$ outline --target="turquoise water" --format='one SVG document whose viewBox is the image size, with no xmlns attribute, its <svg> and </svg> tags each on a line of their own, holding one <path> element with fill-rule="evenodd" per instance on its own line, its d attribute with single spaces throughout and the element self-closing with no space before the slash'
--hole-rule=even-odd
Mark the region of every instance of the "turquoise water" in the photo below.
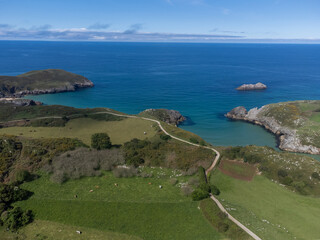
<svg viewBox="0 0 320 240">
<path fill-rule="evenodd" d="M 192 119 L 180 127 L 184 129 L 194 132 L 213 144 L 218 145 L 246 145 L 250 144 L 276 146 L 275 137 L 260 127 L 241 122 L 230 121 L 224 117 L 225 113 L 237 106 L 242 105 L 248 108 L 256 107 L 275 102 L 303 99 L 319 99 L 320 93 L 320 45 L 235 44 L 193 44 L 171 43 L 111 43 L 77 42 L 26 42 L 0 41 L 0 75 L 14 75 L 35 69 L 58 68 L 84 75 L 95 83 L 95 88 L 82 90 L 77 92 L 35 96 L 30 97 L 48 104 L 60 104 L 78 107 L 109 107 L 127 113 L 134 114 L 148 108 L 166 108 L 178 110 L 184 115 Z M 265 83 L 269 87 L 266 91 L 250 92 L 237 92 L 235 88 L 244 83 L 254 83 L 259 81 Z"/>
</svg>

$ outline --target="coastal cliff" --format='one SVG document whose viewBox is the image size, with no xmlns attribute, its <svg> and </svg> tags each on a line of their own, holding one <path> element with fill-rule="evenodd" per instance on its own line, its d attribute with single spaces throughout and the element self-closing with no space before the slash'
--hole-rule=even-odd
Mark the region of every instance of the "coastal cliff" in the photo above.
<svg viewBox="0 0 320 240">
<path fill-rule="evenodd" d="M 279 141 L 279 148 L 288 151 L 313 154 L 320 154 L 319 132 L 320 122 L 318 118 L 319 113 L 317 112 L 320 106 L 320 101 L 296 101 L 298 102 L 293 102 L 274 104 L 266 105 L 260 108 L 254 108 L 248 111 L 247 109 L 241 106 L 233 109 L 225 116 L 231 119 L 245 121 L 262 126 L 274 134 L 275 134 Z"/>
<path fill-rule="evenodd" d="M 94 85 L 91 81 L 84 77 L 83 76 L 58 69 L 49 69 L 45 70 L 41 70 L 28 72 L 17 76 L 0 76 L 0 98 L 16 97 L 20 97 L 31 94 L 33 95 L 42 94 L 75 91 L 78 89 L 83 88 L 93 87 Z"/>
</svg>

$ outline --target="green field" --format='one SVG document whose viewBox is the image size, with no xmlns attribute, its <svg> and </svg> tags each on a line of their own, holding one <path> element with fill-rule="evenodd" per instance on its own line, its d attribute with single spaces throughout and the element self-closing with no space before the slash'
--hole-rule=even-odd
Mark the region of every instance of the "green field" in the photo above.
<svg viewBox="0 0 320 240">
<path fill-rule="evenodd" d="M 192 201 L 190 197 L 183 196 L 180 189 L 181 183 L 186 182 L 189 177 L 179 176 L 179 172 L 157 168 L 147 168 L 147 172 L 153 171 L 153 177 L 149 178 L 134 177 L 132 178 L 115 178 L 109 171 L 100 177 L 87 177 L 79 180 L 69 181 L 67 183 L 60 185 L 50 182 L 47 175 L 44 175 L 38 179 L 28 183 L 23 183 L 22 188 L 29 189 L 35 193 L 29 200 L 15 203 L 25 209 L 32 209 L 36 215 L 36 219 L 41 220 L 57 222 L 78 227 L 90 228 L 101 231 L 109 231 L 136 236 L 147 239 L 223 239 L 222 235 L 215 230 L 205 218 L 199 208 L 199 203 Z M 169 182 L 172 177 L 178 178 L 178 183 L 173 185 Z M 164 188 L 159 188 L 160 183 Z M 118 186 L 114 186 L 116 182 Z"/>
<path fill-rule="evenodd" d="M 19 230 L 19 234 L 7 232 L 0 228 L 1 234 L 1 240 L 58 240 L 56 239 L 63 240 L 118 240 L 141 240 L 141 238 L 136 237 L 118 233 L 97 230 L 89 228 L 81 228 L 81 234 L 79 234 L 75 231 L 79 231 L 78 227 L 63 224 L 50 221 L 35 220 L 36 221 Z"/>
<path fill-rule="evenodd" d="M 35 138 L 59 138 L 64 137 L 73 138 L 77 138 L 85 143 L 85 144 L 90 145 L 91 139 L 91 135 L 95 133 L 106 132 L 110 137 L 113 144 L 122 144 L 134 138 L 142 139 L 154 137 L 156 130 L 153 123 L 149 121 L 140 119 L 128 118 L 121 121 L 101 121 L 95 120 L 88 118 L 80 118 L 69 121 L 64 127 L 14 127 L 4 128 L 0 129 L 0 134 L 7 134 Z M 145 131 L 147 134 L 143 135 Z"/>
<path fill-rule="evenodd" d="M 314 240 L 319 239 L 320 233 L 319 225 L 320 207 L 320 199 L 310 197 L 302 196 L 292 192 L 277 184 L 272 182 L 263 176 L 255 176 L 253 181 L 249 182 L 245 181 L 241 181 L 225 175 L 217 169 L 211 176 L 210 181 L 216 185 L 221 191 L 219 198 L 221 202 L 230 213 L 251 230 L 263 239 L 271 239 L 275 240 L 290 239 L 299 239 Z"/>
</svg>

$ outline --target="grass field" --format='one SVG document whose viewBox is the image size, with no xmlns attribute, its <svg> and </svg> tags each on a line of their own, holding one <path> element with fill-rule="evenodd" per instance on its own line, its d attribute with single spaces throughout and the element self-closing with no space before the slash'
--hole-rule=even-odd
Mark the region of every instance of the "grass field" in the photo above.
<svg viewBox="0 0 320 240">
<path fill-rule="evenodd" d="M 223 239 L 222 235 L 215 230 L 205 218 L 199 208 L 199 203 L 192 201 L 190 197 L 186 197 L 181 194 L 180 184 L 187 181 L 188 177 L 180 176 L 174 171 L 157 168 L 148 168 L 148 172 L 153 171 L 153 178 L 147 178 L 135 177 L 130 179 L 120 178 L 115 178 L 111 173 L 107 173 L 103 176 L 97 177 L 83 178 L 79 180 L 71 181 L 61 185 L 50 183 L 47 176 L 43 176 L 36 180 L 22 185 L 22 188 L 29 189 L 35 193 L 31 198 L 26 201 L 18 202 L 16 204 L 26 209 L 32 209 L 36 215 L 36 219 L 41 220 L 57 222 L 78 227 L 90 228 L 101 231 L 108 231 L 127 234 L 131 236 L 136 236 L 147 239 Z M 175 185 L 170 184 L 170 176 L 178 179 L 178 183 Z M 164 188 L 159 188 L 160 183 Z M 119 186 L 114 186 L 116 182 Z M 73 196 L 77 194 L 77 199 Z"/>
<path fill-rule="evenodd" d="M 219 198 L 222 203 L 232 215 L 263 239 L 271 239 L 275 240 L 290 239 L 299 239 L 314 240 L 319 239 L 320 233 L 319 225 L 320 207 L 320 199 L 310 197 L 302 196 L 292 192 L 277 184 L 272 182 L 263 176 L 255 176 L 252 182 L 240 181 L 229 176 L 225 175 L 217 169 L 211 176 L 210 181 L 216 185 L 221 191 Z"/>
<path fill-rule="evenodd" d="M 63 224 L 50 221 L 46 221 L 36 220 L 36 221 L 19 230 L 19 234 L 7 232 L 0 228 L 1 237 L 0 238 L 2 240 L 58 240 L 56 239 L 63 240 L 141 240 L 141 238 L 136 237 L 118 233 L 103 231 L 87 228 L 81 228 L 81 234 L 76 233 L 80 229 L 77 227 Z"/>
<path fill-rule="evenodd" d="M 88 118 L 78 118 L 80 119 L 75 119 L 68 122 L 65 127 L 14 127 L 4 128 L 0 129 L 0 134 L 7 134 L 35 138 L 59 138 L 64 137 L 73 138 L 77 138 L 85 143 L 85 144 L 90 145 L 91 139 L 91 135 L 95 133 L 105 132 L 109 134 L 110 137 L 113 144 L 122 144 L 134 138 L 142 139 L 154 137 L 156 130 L 153 123 L 149 121 L 145 120 L 128 118 L 121 121 L 99 121 Z M 143 133 L 146 132 L 146 135 Z"/>
<path fill-rule="evenodd" d="M 250 164 L 237 161 L 225 160 L 221 160 L 219 167 L 220 171 L 229 176 L 233 177 L 237 179 L 251 181 L 256 173 L 256 168 Z"/>
</svg>

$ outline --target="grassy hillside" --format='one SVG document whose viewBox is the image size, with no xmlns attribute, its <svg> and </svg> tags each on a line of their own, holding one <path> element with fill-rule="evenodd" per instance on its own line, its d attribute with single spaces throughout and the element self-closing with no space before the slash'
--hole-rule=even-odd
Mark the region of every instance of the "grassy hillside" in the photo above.
<svg viewBox="0 0 320 240">
<path fill-rule="evenodd" d="M 33 210 L 37 219 L 56 222 L 85 228 L 95 229 L 101 231 L 111 231 L 140 237 L 144 239 L 223 239 L 222 235 L 217 232 L 203 216 L 198 206 L 198 202 L 193 202 L 190 197 L 183 196 L 181 192 L 181 185 L 187 182 L 189 177 L 181 176 L 179 172 L 157 168 L 142 169 L 147 172 L 153 171 L 153 176 L 145 178 L 140 177 L 126 178 L 116 178 L 110 172 L 106 172 L 103 176 L 97 177 L 83 178 L 79 180 L 71 181 L 61 185 L 50 182 L 46 175 L 34 181 L 24 184 L 20 187 L 34 191 L 34 195 L 26 201 L 15 203 L 24 208 Z M 177 178 L 177 183 L 172 184 L 172 177 Z M 158 188 L 160 184 L 163 188 Z M 73 197 L 76 193 L 77 198 Z"/>
<path fill-rule="evenodd" d="M 320 202 L 319 198 L 315 198 L 302 196 L 292 192 L 262 176 L 255 176 L 252 181 L 242 181 L 223 174 L 219 169 L 211 175 L 211 182 L 215 184 L 222 191 L 218 198 L 221 202 L 230 213 L 254 232 L 263 239 L 273 239 L 277 240 L 284 239 L 318 239 L 320 232 L 319 228 Z"/>
<path fill-rule="evenodd" d="M 320 148 L 320 101 L 297 101 L 293 102 L 289 102 L 272 104 L 266 106 L 264 110 L 260 114 L 260 116 L 272 117 L 274 119 L 281 125 L 292 129 L 296 129 L 299 138 L 302 144 L 307 145 L 311 145 Z"/>
<path fill-rule="evenodd" d="M 101 231 L 89 228 L 81 228 L 81 234 L 79 234 L 75 231 L 79 231 L 79 227 L 63 224 L 55 222 L 49 221 L 36 220 L 36 221 L 19 230 L 19 234 L 7 232 L 0 228 L 1 234 L 1 240 L 58 240 L 56 239 L 63 240 L 138 240 L 142 238 L 136 237 L 118 233 L 105 231 Z"/>
</svg>

